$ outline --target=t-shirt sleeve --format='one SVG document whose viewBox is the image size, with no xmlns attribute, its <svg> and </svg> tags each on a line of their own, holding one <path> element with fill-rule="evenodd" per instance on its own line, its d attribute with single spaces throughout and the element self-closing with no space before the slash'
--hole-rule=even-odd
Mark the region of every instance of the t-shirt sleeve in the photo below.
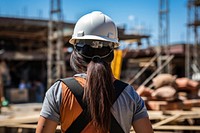
<svg viewBox="0 0 200 133">
<path fill-rule="evenodd" d="M 137 92 L 134 90 L 134 95 L 135 103 L 135 107 L 134 105 L 135 110 L 133 118 L 133 121 L 131 122 L 133 122 L 139 119 L 146 117 L 148 117 L 148 115 L 144 100 L 140 97 L 142 96 L 139 96 Z"/>
<path fill-rule="evenodd" d="M 50 119 L 58 123 L 59 123 L 60 119 L 60 112 L 61 96 L 61 90 L 62 90 L 61 88 L 62 86 L 60 81 L 58 81 L 54 83 L 47 91 L 45 95 L 45 96 L 42 107 L 40 114 L 42 116 L 48 119 Z"/>
</svg>

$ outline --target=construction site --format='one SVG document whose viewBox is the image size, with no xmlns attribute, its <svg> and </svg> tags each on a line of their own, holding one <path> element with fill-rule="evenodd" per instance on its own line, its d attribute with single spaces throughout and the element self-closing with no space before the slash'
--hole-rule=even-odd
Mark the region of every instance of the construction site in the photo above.
<svg viewBox="0 0 200 133">
<path fill-rule="evenodd" d="M 125 27 L 118 27 L 118 32 L 119 40 L 130 43 L 125 49 L 115 49 L 115 56 L 111 65 L 115 77 L 132 85 L 145 102 L 153 128 L 155 133 L 200 133 L 200 41 L 200 0 L 187 0 L 187 10 L 187 42 L 174 44 L 169 44 L 169 5 L 168 0 L 159 0 L 159 9 L 158 13 L 159 19 L 159 45 L 157 46 L 150 44 L 151 34 L 127 34 Z M 73 46 L 68 42 L 72 35 L 75 23 L 64 22 L 62 18 L 62 13 L 60 0 L 50 0 L 50 13 L 49 20 L 11 17 L 0 16 L 0 104 L 0 129 L 0 133 L 34 133 L 36 128 L 37 123 L 42 105 L 42 100 L 47 90 L 52 84 L 56 80 L 61 78 L 74 76 L 75 72 L 70 67 L 69 62 Z M 42 97 L 38 98 L 36 89 L 38 84 L 43 86 Z M 142 47 L 144 40 L 148 46 Z M 57 126 L 57 132 L 60 132 L 60 126 Z M 137 48 L 130 48 L 133 43 Z M 193 40 L 191 44 L 189 40 Z M 130 132 L 133 133 L 132 129 Z"/>
</svg>

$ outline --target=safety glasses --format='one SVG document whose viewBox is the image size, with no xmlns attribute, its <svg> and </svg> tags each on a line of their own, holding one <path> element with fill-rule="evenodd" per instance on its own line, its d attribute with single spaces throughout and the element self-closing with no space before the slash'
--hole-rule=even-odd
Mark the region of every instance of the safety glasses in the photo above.
<svg viewBox="0 0 200 133">
<path fill-rule="evenodd" d="M 95 40 L 76 40 L 76 45 L 79 47 L 85 47 L 83 46 L 88 45 L 92 48 L 97 48 L 110 47 L 112 50 L 114 47 L 114 43 L 110 42 Z"/>
</svg>

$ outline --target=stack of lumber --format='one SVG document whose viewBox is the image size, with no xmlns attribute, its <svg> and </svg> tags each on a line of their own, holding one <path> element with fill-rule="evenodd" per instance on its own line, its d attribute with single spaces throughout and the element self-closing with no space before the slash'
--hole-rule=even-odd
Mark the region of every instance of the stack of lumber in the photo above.
<svg viewBox="0 0 200 133">
<path fill-rule="evenodd" d="M 191 100 L 175 101 L 156 101 L 152 100 L 150 101 L 146 101 L 146 103 L 147 109 L 152 110 L 159 110 L 157 111 L 162 110 L 160 111 L 169 110 L 191 110 L 193 106 L 194 107 L 200 107 L 200 99 L 191 99 Z"/>
<path fill-rule="evenodd" d="M 42 105 L 41 103 L 28 103 L 26 104 L 12 104 L 7 107 L 2 107 L 1 113 L 0 116 L 0 132 L 4 133 L 3 132 L 4 127 L 19 127 L 23 125 L 25 125 L 29 123 L 37 123 L 39 116 L 39 115 Z M 35 125 L 31 128 L 35 128 L 37 126 Z"/>
<path fill-rule="evenodd" d="M 24 103 L 20 104 L 11 104 L 7 107 L 2 107 L 2 111 L 0 114 L 0 133 L 28 133 L 35 132 L 35 131 L 42 106 L 42 103 Z M 57 128 L 57 132 L 60 132 L 60 124 Z"/>
<path fill-rule="evenodd" d="M 182 132 L 186 133 L 187 132 L 198 133 L 200 132 L 200 128 L 199 124 L 200 124 L 198 120 L 200 120 L 200 109 L 199 107 L 195 107 L 190 110 L 191 111 L 177 110 L 157 111 L 148 111 L 149 117 L 150 115 L 150 119 L 152 122 L 152 124 L 154 131 L 170 131 L 174 133 L 175 132 L 182 133 Z"/>
</svg>

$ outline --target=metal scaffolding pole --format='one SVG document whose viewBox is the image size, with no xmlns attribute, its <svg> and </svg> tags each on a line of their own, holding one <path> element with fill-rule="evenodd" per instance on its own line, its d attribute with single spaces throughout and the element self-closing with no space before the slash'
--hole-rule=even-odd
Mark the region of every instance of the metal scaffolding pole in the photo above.
<svg viewBox="0 0 200 133">
<path fill-rule="evenodd" d="M 190 71 L 191 68 L 190 63 L 191 63 L 190 58 L 191 58 L 190 49 L 190 26 L 187 26 L 187 45 L 185 47 L 185 76 L 188 78 L 190 78 L 191 75 L 190 74 L 191 69 Z M 187 8 L 188 6 L 187 13 L 187 21 L 189 25 L 191 18 L 191 7 L 190 0 L 188 0 L 188 3 Z"/>
<path fill-rule="evenodd" d="M 162 45 L 166 47 L 168 45 L 169 41 L 169 4 L 168 0 L 160 0 L 159 7 L 159 44 Z"/>
<path fill-rule="evenodd" d="M 191 29 L 193 30 L 192 34 L 194 38 L 190 40 L 192 40 L 193 45 L 192 46 L 191 44 L 192 48 L 190 51 L 190 47 L 188 43 L 188 47 L 186 47 L 187 54 L 186 55 L 186 65 L 185 63 L 186 71 L 186 76 L 193 79 L 195 77 L 194 81 L 195 80 L 200 80 L 200 73 L 199 58 L 200 56 L 198 48 L 199 49 L 200 36 L 199 36 L 200 18 L 200 0 L 188 0 L 188 28 L 187 26 L 188 32 L 188 41 L 191 33 L 190 30 Z M 192 52 L 191 54 L 189 53 Z M 189 43 L 189 41 L 187 42 Z"/>
<path fill-rule="evenodd" d="M 169 40 L 169 0 L 160 0 L 159 3 L 159 40 L 158 38 L 159 42 L 159 46 L 161 50 L 162 48 L 163 46 L 164 48 L 164 54 L 170 55 L 169 54 L 169 46 L 168 48 Z M 158 67 L 160 67 L 161 66 L 163 61 L 162 60 L 162 51 L 159 59 L 158 57 L 157 64 L 158 62 Z M 167 72 L 170 73 L 171 73 L 170 65 L 168 63 L 167 68 Z"/>
<path fill-rule="evenodd" d="M 50 6 L 51 4 L 50 12 L 50 16 L 48 28 L 48 46 L 47 69 L 47 86 L 50 87 L 53 82 L 58 79 L 65 76 L 65 70 L 64 55 L 63 48 L 64 44 L 63 37 L 63 24 L 62 17 L 61 4 L 60 0 L 51 0 Z"/>
<path fill-rule="evenodd" d="M 198 69 L 199 65 L 198 59 L 199 57 L 198 50 L 199 40 L 199 36 L 198 29 L 200 25 L 199 24 L 195 24 L 194 27 L 194 35 L 195 39 L 194 37 L 194 43 L 193 56 L 194 60 L 192 61 L 194 62 L 193 65 L 194 63 L 197 67 Z M 198 9 L 200 9 L 199 7 L 200 7 L 199 5 L 196 5 L 198 3 L 196 3 L 194 8 L 194 23 L 198 22 L 199 20 L 199 16 L 200 14 Z M 200 3 L 199 0 L 197 1 L 198 0 L 194 1 Z"/>
</svg>

